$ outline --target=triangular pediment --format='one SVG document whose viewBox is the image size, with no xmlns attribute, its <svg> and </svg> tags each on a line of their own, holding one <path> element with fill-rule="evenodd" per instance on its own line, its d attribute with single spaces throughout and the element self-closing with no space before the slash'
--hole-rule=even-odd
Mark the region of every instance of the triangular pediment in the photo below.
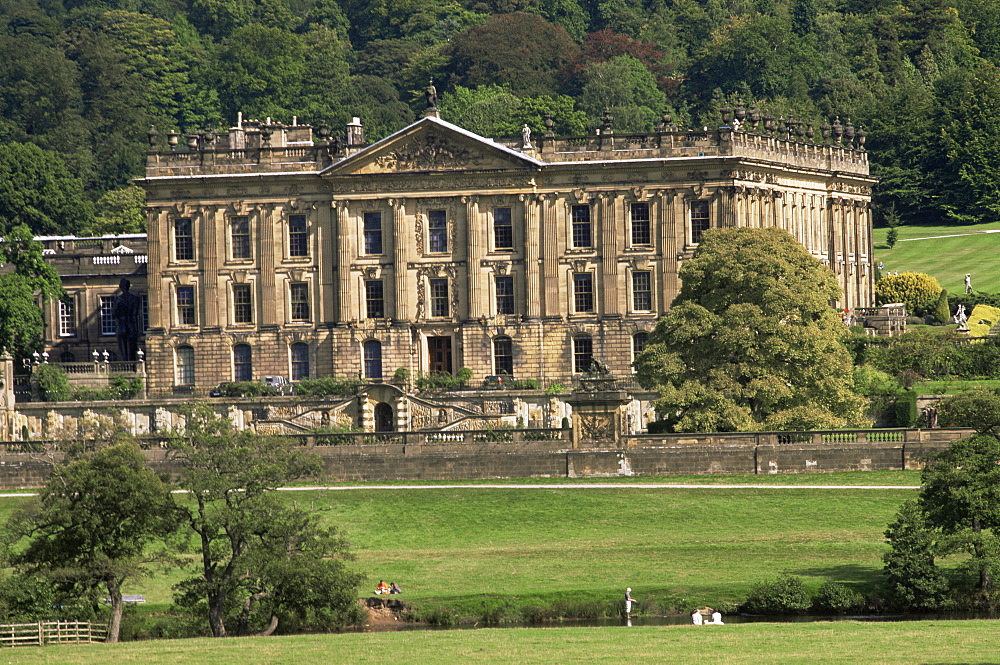
<svg viewBox="0 0 1000 665">
<path fill-rule="evenodd" d="M 436 118 L 427 117 L 339 162 L 325 169 L 324 175 L 331 176 L 469 171 L 523 170 L 537 167 L 542 163 L 525 154 Z"/>
</svg>

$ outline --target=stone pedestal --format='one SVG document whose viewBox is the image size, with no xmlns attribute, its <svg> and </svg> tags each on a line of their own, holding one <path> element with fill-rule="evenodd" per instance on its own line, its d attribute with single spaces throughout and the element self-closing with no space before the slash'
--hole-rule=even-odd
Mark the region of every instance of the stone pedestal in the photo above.
<svg viewBox="0 0 1000 665">
<path fill-rule="evenodd" d="M 588 447 L 600 444 L 610 444 L 617 448 L 624 447 L 624 437 L 627 421 L 626 408 L 633 398 L 626 392 L 619 390 L 589 390 L 586 382 L 583 388 L 573 393 L 566 401 L 572 408 L 572 448 Z"/>
</svg>

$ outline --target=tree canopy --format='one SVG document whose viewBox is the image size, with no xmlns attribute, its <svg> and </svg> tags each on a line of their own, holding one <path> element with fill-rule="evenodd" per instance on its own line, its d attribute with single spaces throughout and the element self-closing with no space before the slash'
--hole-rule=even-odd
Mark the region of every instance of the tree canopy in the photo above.
<svg viewBox="0 0 1000 665">
<path fill-rule="evenodd" d="M 42 244 L 34 240 L 31 230 L 25 224 L 13 228 L 0 242 L 0 263 L 10 266 L 10 270 L 0 273 L 0 347 L 15 356 L 26 357 L 41 345 L 45 326 L 41 310 L 38 305 L 39 298 L 43 305 L 50 300 L 62 297 L 64 293 L 59 276 L 54 267 L 42 258 Z"/>
<path fill-rule="evenodd" d="M 345 567 L 350 555 L 346 544 L 332 528 L 320 526 L 314 513 L 283 502 L 273 491 L 278 487 L 320 471 L 319 457 L 277 437 L 262 437 L 248 431 L 234 432 L 231 422 L 212 413 L 208 408 L 192 410 L 184 433 L 171 444 L 171 453 L 181 465 L 180 486 L 191 491 L 192 501 L 179 504 L 185 525 L 194 532 L 200 559 L 199 572 L 180 584 L 179 604 L 203 611 L 215 637 L 273 633 L 282 623 L 333 629 L 358 620 L 357 589 L 362 577 Z"/>
<path fill-rule="evenodd" d="M 707 231 L 694 255 L 680 270 L 682 287 L 669 312 L 660 320 L 635 364 L 640 384 L 661 394 L 655 406 L 671 431 L 793 430 L 835 427 L 860 422 L 862 401 L 853 391 L 851 358 L 840 339 L 848 332 L 831 305 L 840 295 L 833 273 L 814 258 L 784 230 L 770 229 L 728 229 Z"/>
<path fill-rule="evenodd" d="M 145 456 L 134 442 L 123 442 L 74 459 L 66 465 L 57 465 L 37 500 L 15 515 L 7 525 L 8 530 L 28 539 L 27 546 L 13 558 L 15 565 L 31 573 L 44 575 L 63 585 L 75 586 L 81 593 L 102 590 L 110 600 L 111 614 L 107 642 L 117 642 L 123 607 L 123 588 L 146 572 L 146 565 L 157 557 L 149 549 L 156 542 L 172 532 L 176 525 L 173 503 L 168 489 L 147 465 Z"/>
</svg>

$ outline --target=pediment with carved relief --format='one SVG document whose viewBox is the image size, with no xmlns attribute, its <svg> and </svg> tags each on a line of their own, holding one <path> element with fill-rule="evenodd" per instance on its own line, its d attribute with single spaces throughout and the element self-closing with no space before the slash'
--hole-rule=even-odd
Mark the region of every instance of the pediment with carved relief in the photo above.
<svg viewBox="0 0 1000 665">
<path fill-rule="evenodd" d="M 325 174 L 331 176 L 435 172 L 442 171 L 470 170 L 474 171 L 519 170 L 533 167 L 534 160 L 516 151 L 440 121 L 430 122 L 425 119 L 404 130 L 361 151 L 327 170 Z"/>
</svg>

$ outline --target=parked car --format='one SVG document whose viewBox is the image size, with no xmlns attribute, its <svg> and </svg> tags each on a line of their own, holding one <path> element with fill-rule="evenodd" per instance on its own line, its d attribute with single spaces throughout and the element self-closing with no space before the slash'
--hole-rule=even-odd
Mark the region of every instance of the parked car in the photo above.
<svg viewBox="0 0 1000 665">
<path fill-rule="evenodd" d="M 483 385 L 484 389 L 503 389 L 508 387 L 512 378 L 507 375 L 489 375 L 484 378 Z"/>
<path fill-rule="evenodd" d="M 266 386 L 275 389 L 280 395 L 291 394 L 291 386 L 286 381 L 284 377 L 275 375 L 277 376 L 263 376 L 262 383 Z"/>
</svg>

